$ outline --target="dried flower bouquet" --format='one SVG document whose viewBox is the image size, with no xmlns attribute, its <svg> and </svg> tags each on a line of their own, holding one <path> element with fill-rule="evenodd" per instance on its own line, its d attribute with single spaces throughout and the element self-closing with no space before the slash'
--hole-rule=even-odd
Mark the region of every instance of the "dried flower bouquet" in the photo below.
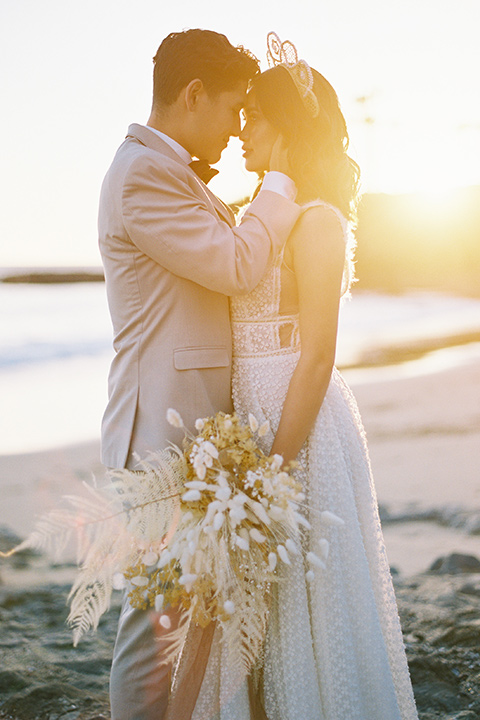
<svg viewBox="0 0 480 720">
<path fill-rule="evenodd" d="M 71 608 L 68 620 L 74 631 L 74 644 L 89 627 L 95 629 L 103 612 L 108 609 L 112 590 L 126 581 L 131 605 L 143 609 L 153 606 L 160 615 L 159 621 L 166 629 L 170 628 L 169 607 L 178 607 L 182 612 L 182 622 L 172 635 L 171 654 L 180 650 L 191 622 L 205 625 L 215 620 L 221 628 L 223 642 L 227 643 L 229 662 L 243 672 L 249 671 L 261 653 L 267 623 L 271 585 L 282 580 L 281 568 L 296 562 L 308 562 L 307 578 L 312 580 L 314 567 L 325 567 L 328 555 L 328 541 L 319 542 L 319 555 L 309 552 L 302 558 L 301 532 L 310 525 L 302 512 L 304 493 L 279 455 L 267 458 L 254 439 L 268 433 L 268 422 L 260 426 L 251 414 L 248 425 L 243 425 L 235 414 L 218 413 L 213 417 L 196 420 L 196 436 L 187 431 L 179 414 L 171 408 L 167 416 L 171 424 L 185 430 L 184 451 L 175 446 L 154 453 L 139 465 L 141 471 L 121 470 L 112 472 L 109 486 L 100 490 L 89 487 L 91 498 L 67 497 L 72 509 L 54 510 L 41 520 L 27 540 L 11 552 L 30 547 L 59 551 L 74 533 L 76 537 L 80 570 L 69 596 Z M 325 510 L 322 514 L 325 524 L 342 524 L 342 520 Z"/>
</svg>

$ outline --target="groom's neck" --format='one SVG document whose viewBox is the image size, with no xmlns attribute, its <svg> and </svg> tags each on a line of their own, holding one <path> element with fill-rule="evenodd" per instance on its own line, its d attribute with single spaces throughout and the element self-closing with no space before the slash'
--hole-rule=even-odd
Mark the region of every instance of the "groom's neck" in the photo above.
<svg viewBox="0 0 480 720">
<path fill-rule="evenodd" d="M 170 111 L 164 112 L 152 111 L 146 125 L 166 134 L 190 152 L 189 147 L 191 143 L 180 113 Z"/>
</svg>

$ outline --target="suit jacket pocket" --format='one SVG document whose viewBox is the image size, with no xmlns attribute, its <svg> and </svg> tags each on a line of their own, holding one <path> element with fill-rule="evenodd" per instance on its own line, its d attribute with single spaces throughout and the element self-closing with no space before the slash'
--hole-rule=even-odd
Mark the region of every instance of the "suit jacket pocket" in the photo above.
<svg viewBox="0 0 480 720">
<path fill-rule="evenodd" d="M 204 347 L 182 348 L 174 350 L 174 366 L 177 370 L 198 369 L 205 368 L 228 367 L 230 363 L 228 352 L 226 347 Z"/>
</svg>

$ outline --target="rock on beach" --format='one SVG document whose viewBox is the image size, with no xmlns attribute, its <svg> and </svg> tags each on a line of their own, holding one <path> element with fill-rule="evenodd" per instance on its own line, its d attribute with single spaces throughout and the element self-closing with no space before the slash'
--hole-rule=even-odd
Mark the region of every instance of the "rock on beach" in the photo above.
<svg viewBox="0 0 480 720">
<path fill-rule="evenodd" d="M 66 625 L 68 584 L 18 586 L 0 586 L 0 719 L 5 720 L 96 720 L 109 718 L 108 679 L 121 598 L 119 593 L 114 594 L 112 609 L 102 618 L 97 634 L 84 637 L 77 648 L 73 648 L 71 631 Z M 396 593 L 420 720 L 478 720 L 480 716 L 480 573 L 464 572 L 469 562 L 451 557 L 441 558 L 442 574 L 430 571 L 409 578 L 395 577 Z M 28 564 L 39 562 L 38 557 L 29 560 L 15 571 L 20 577 Z M 458 573 L 458 565 L 465 569 Z"/>
</svg>

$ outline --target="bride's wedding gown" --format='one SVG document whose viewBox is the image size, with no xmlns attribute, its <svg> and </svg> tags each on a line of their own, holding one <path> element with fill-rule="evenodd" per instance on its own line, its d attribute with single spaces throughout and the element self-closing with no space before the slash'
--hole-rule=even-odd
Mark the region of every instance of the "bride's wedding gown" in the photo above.
<svg viewBox="0 0 480 720">
<path fill-rule="evenodd" d="M 305 532 L 304 556 L 309 549 L 319 555 L 319 541 L 326 537 L 330 543 L 326 569 L 316 568 L 313 581 L 305 578 L 309 568 L 301 557 L 282 569 L 282 580 L 274 590 L 260 678 L 260 693 L 268 720 L 413 720 L 417 718 L 391 579 L 381 531 L 363 427 L 354 398 L 339 373 L 334 369 L 323 404 L 314 426 L 298 458 L 302 469 L 297 473 L 304 486 L 311 530 Z M 261 283 L 248 295 L 231 299 L 234 360 L 233 369 L 233 394 L 235 410 L 245 422 L 252 412 L 260 423 L 269 420 L 272 432 L 264 439 L 264 450 L 269 451 L 279 422 L 288 386 L 300 353 L 299 324 L 295 278 L 280 256 L 268 269 Z M 251 708 L 248 683 L 230 675 L 217 629 L 192 720 L 254 720 L 265 716 Z M 322 510 L 330 510 L 344 520 L 344 526 L 327 526 L 318 518 Z M 346 221 L 334 207 L 328 206 L 336 215 L 347 237 Z"/>
</svg>

